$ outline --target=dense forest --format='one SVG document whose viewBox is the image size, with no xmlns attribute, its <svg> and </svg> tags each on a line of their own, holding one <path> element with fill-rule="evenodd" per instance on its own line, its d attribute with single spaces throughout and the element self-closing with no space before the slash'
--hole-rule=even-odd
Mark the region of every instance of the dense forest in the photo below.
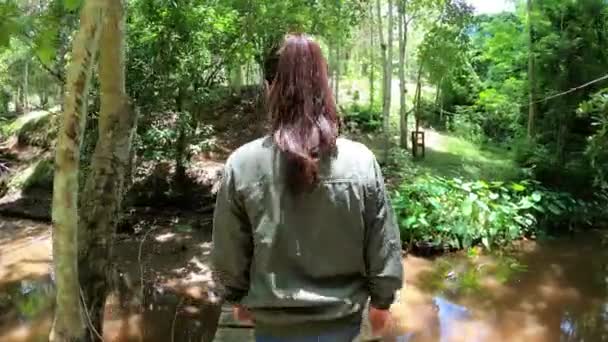
<svg viewBox="0 0 608 342">
<path fill-rule="evenodd" d="M 1 264 L 4 251 L 14 251 L 24 238 L 52 230 L 52 271 L 41 272 L 52 278 L 49 303 L 28 304 L 52 312 L 52 322 L 31 333 L 56 341 L 113 340 L 106 309 L 116 292 L 121 307 L 136 312 L 157 301 L 156 288 L 167 285 L 154 277 L 161 273 L 172 274 L 185 294 L 173 307 L 193 301 L 189 288 L 209 289 L 205 266 L 193 271 L 188 258 L 202 257 L 199 243 L 207 248 L 215 194 L 225 158 L 236 148 L 269 132 L 265 99 L 282 41 L 287 33 L 307 33 L 321 44 L 330 67 L 331 85 L 341 116 L 341 134 L 370 146 L 382 165 L 398 218 L 404 251 L 421 256 L 461 253 L 476 260 L 481 253 L 502 253 L 524 241 L 546 241 L 562 236 L 595 236 L 608 226 L 608 5 L 605 0 L 519 0 L 505 3 L 508 10 L 482 14 L 467 0 L 0 0 L 0 218 L 7 223 L 0 226 L 0 312 L 0 341 L 18 326 L 10 287 L 33 276 L 26 270 L 11 270 L 9 253 Z M 219 312 L 203 309 L 203 330 L 196 338 L 207 341 L 216 331 Z M 174 320 L 159 334 L 158 341 L 191 339 L 180 333 L 177 307 Z M 595 335 L 576 335 L 567 341 L 607 335 L 601 321 L 582 325 Z M 508 258 L 509 277 L 526 267 Z M 451 268 L 439 265 L 441 277 L 453 279 Z M 51 264 L 50 236 L 48 242 L 46 266 Z M 211 299 L 199 294 L 197 300 L 208 303 Z M 42 230 L 25 227 L 42 223 Z M 181 275 L 170 273 L 186 266 Z"/>
</svg>

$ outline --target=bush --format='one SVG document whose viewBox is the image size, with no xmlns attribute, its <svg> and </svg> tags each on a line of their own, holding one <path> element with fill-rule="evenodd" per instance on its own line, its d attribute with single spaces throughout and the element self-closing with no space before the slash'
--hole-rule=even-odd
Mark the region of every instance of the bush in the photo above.
<svg viewBox="0 0 608 342">
<path fill-rule="evenodd" d="M 483 181 L 467 182 L 457 178 L 451 179 L 428 175 L 417 178 L 414 182 L 407 180 L 395 191 L 393 199 L 401 231 L 403 241 L 411 247 L 430 246 L 435 249 L 461 249 L 480 244 L 488 248 L 506 243 L 527 236 L 534 236 L 544 230 L 559 226 L 571 227 L 579 224 L 590 223 L 588 214 L 591 210 L 591 205 L 573 198 L 568 194 L 549 191 L 533 181 L 524 181 L 517 183 L 494 182 L 488 183 Z"/>
<path fill-rule="evenodd" d="M 590 100 L 582 103 L 578 109 L 578 113 L 580 117 L 590 117 L 593 123 L 594 133 L 588 139 L 585 151 L 585 155 L 589 161 L 591 169 L 593 173 L 595 186 L 602 189 L 608 189 L 608 87 L 592 96 Z"/>
<path fill-rule="evenodd" d="M 476 114 L 471 107 L 458 107 L 456 114 L 451 118 L 448 129 L 456 135 L 465 139 L 473 143 L 482 143 L 484 139 L 484 133 L 482 127 L 475 119 Z"/>
<path fill-rule="evenodd" d="M 347 128 L 351 131 L 373 132 L 382 128 L 382 112 L 379 105 L 369 106 L 363 106 L 355 102 L 344 110 L 344 121 Z"/>
</svg>

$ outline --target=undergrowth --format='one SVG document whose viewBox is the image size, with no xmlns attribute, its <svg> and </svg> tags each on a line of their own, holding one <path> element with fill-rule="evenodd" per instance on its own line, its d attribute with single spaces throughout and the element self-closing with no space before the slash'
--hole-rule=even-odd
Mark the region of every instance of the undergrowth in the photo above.
<svg viewBox="0 0 608 342">
<path fill-rule="evenodd" d="M 411 249 L 435 250 L 439 251 L 463 249 L 480 244 L 488 249 L 507 244 L 524 237 L 535 238 L 556 232 L 570 231 L 592 226 L 605 219 L 603 208 L 608 201 L 605 194 L 591 200 L 581 200 L 568 193 L 550 189 L 531 179 L 509 180 L 473 180 L 450 176 L 437 172 L 413 161 L 403 152 L 393 151 L 391 160 L 385 167 L 392 200 L 396 213 L 404 245 Z"/>
</svg>

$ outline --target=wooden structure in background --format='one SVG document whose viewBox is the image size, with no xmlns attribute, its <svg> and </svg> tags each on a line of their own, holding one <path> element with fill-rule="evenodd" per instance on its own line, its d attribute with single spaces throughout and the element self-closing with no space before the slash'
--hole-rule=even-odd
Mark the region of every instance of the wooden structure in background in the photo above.
<svg viewBox="0 0 608 342">
<path fill-rule="evenodd" d="M 419 157 L 424 158 L 425 156 L 425 132 L 416 130 L 417 131 L 415 131 L 411 133 L 412 148 L 412 153 L 414 158 L 418 158 Z"/>
</svg>

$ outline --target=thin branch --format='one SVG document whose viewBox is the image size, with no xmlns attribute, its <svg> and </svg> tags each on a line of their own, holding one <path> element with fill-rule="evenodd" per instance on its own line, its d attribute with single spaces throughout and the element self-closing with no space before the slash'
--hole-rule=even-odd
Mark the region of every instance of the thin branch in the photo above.
<svg viewBox="0 0 608 342">
<path fill-rule="evenodd" d="M 184 301 L 184 298 L 182 297 L 176 307 L 173 320 L 172 322 L 171 331 L 171 342 L 175 342 L 175 328 L 178 314 L 179 310 L 182 305 Z"/>
<path fill-rule="evenodd" d="M 102 336 L 97 330 L 93 324 L 89 313 L 88 310 L 82 287 L 79 288 L 80 292 L 80 296 L 82 304 L 83 310 L 87 319 L 87 324 L 95 334 L 99 340 L 103 342 L 105 340 Z"/>
</svg>

